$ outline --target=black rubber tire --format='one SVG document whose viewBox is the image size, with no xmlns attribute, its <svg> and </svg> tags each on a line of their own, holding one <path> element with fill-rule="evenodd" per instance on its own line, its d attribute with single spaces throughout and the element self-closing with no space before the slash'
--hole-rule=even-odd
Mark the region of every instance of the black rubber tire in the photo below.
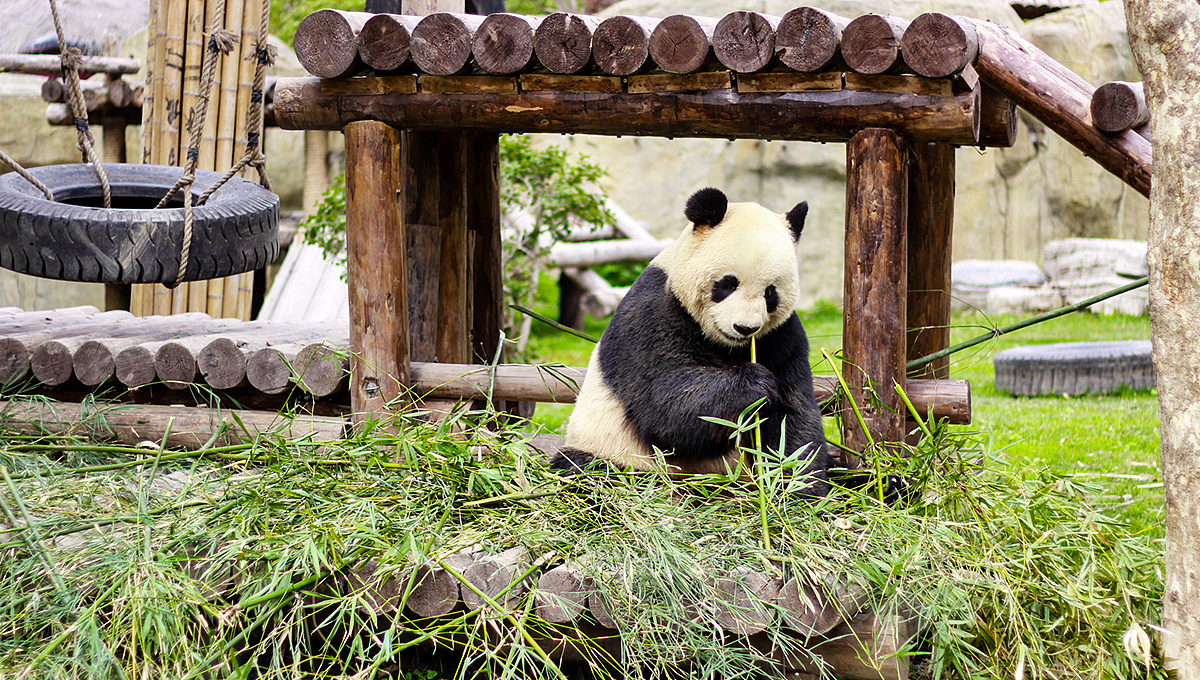
<svg viewBox="0 0 1200 680">
<path fill-rule="evenodd" d="M 1147 389 L 1155 386 L 1150 341 L 1110 341 L 1049 344 L 1013 348 L 996 354 L 993 359 L 996 388 L 1020 396 L 1103 394 L 1119 391 L 1123 386 L 1133 389 Z"/>
<path fill-rule="evenodd" d="M 183 173 L 179 167 L 130 164 L 106 164 L 114 208 L 88 207 L 102 205 L 100 184 L 90 164 L 42 166 L 29 171 L 51 189 L 56 201 L 48 201 L 43 193 L 15 172 L 0 176 L 0 267 L 40 277 L 83 282 L 122 283 L 174 283 L 177 277 L 184 222 L 181 196 L 169 208 L 153 209 Z M 279 197 L 244 178 L 234 177 L 210 197 L 205 205 L 193 208 L 193 232 L 185 281 L 217 278 L 262 268 L 278 256 Z M 221 176 L 216 172 L 197 171 L 192 196 L 197 197 Z"/>
</svg>

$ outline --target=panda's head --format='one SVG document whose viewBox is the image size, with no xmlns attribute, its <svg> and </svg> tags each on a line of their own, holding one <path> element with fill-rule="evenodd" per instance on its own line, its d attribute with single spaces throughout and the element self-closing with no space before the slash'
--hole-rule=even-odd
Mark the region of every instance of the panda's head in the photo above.
<svg viewBox="0 0 1200 680">
<path fill-rule="evenodd" d="M 667 272 L 669 288 L 712 342 L 732 347 L 744 346 L 752 338 L 769 332 L 787 320 L 794 311 L 799 291 L 799 279 L 797 246 L 808 209 L 807 202 L 800 202 L 786 214 L 775 213 L 755 203 L 728 203 L 726 196 L 716 188 L 705 188 L 692 195 L 687 202 L 684 213 L 690 224 L 676 241 L 654 261 Z"/>
</svg>

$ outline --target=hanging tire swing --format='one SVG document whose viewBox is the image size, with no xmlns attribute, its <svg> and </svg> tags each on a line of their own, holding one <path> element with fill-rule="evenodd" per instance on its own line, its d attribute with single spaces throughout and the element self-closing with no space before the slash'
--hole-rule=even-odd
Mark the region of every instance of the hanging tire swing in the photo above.
<svg viewBox="0 0 1200 680">
<path fill-rule="evenodd" d="M 165 284 L 222 277 L 262 268 L 278 255 L 279 196 L 242 177 L 232 177 L 202 205 L 194 205 L 190 252 L 183 278 L 178 277 L 185 222 L 183 202 L 178 194 L 166 208 L 154 207 L 176 185 L 181 173 L 180 167 L 128 164 L 106 164 L 112 198 L 112 208 L 102 207 L 102 187 L 91 164 L 34 167 L 27 171 L 47 186 L 55 200 L 49 200 L 38 187 L 15 172 L 0 176 L 0 267 L 40 277 L 83 282 Z M 195 170 L 195 187 L 202 189 L 220 180 L 221 173 Z M 189 187 L 197 200 L 201 192 Z"/>
</svg>

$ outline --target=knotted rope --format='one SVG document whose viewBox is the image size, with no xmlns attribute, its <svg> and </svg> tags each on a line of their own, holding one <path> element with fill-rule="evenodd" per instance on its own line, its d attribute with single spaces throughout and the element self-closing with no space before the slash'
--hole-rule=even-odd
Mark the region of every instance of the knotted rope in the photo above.
<svg viewBox="0 0 1200 680">
<path fill-rule="evenodd" d="M 174 289 L 183 281 L 188 265 L 194 224 L 192 187 L 199 158 L 199 149 L 210 102 L 210 95 L 220 56 L 229 54 L 238 43 L 237 33 L 224 29 L 216 29 L 211 32 L 204 57 L 197 101 L 193 109 L 195 114 L 189 123 L 189 140 L 184 171 L 181 177 L 159 202 L 155 209 L 162 209 L 175 193 L 182 190 L 184 207 L 184 223 L 178 270 L 175 282 L 163 285 Z M 217 3 L 214 12 L 214 23 L 223 23 L 226 5 L 223 0 Z"/>
<path fill-rule="evenodd" d="M 94 149 L 95 140 L 89 128 L 87 108 L 83 100 L 79 71 L 82 64 L 82 52 L 77 48 L 68 46 L 57 6 L 56 0 L 49 0 L 54 25 L 60 50 L 60 60 L 64 79 L 67 85 L 66 90 L 77 133 L 77 147 L 81 150 L 84 162 L 92 165 L 101 184 L 103 207 L 107 209 L 111 208 L 111 192 L 108 175 Z"/>
<path fill-rule="evenodd" d="M 266 74 L 266 69 L 275 63 L 277 49 L 267 44 L 267 38 L 269 23 L 269 3 L 263 2 L 257 41 L 254 53 L 245 59 L 257 59 L 249 108 L 247 114 L 247 144 L 245 154 L 229 171 L 203 193 L 198 200 L 201 205 L 222 185 L 247 166 L 253 167 L 257 172 L 260 184 L 269 191 L 271 186 L 265 167 L 266 158 L 261 149 L 262 115 Z"/>
<path fill-rule="evenodd" d="M 184 215 L 184 230 L 179 269 L 175 282 L 167 286 L 172 289 L 182 282 L 188 264 L 193 226 L 193 202 L 191 190 L 199 157 L 199 147 L 219 55 L 230 53 L 240 39 L 235 32 L 217 28 L 211 33 L 203 64 L 201 84 L 189 130 L 189 144 L 184 174 L 172 189 L 161 200 L 158 207 L 163 207 L 176 192 L 183 189 Z M 265 158 L 260 147 L 263 94 L 267 67 L 274 63 L 275 49 L 267 45 L 267 32 L 269 25 L 269 3 L 263 2 L 256 51 L 246 59 L 257 59 L 253 87 L 247 117 L 247 150 L 242 158 L 196 200 L 197 205 L 203 205 L 210 196 L 247 165 L 256 168 L 262 185 L 269 190 L 270 184 L 265 168 Z M 223 23 L 226 2 L 220 0 L 214 8 L 214 23 Z"/>
</svg>

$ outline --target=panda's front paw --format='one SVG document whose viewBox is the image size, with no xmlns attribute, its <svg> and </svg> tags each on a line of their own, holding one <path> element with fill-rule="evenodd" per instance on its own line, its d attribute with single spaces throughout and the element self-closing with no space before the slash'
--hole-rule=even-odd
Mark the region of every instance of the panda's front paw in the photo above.
<svg viewBox="0 0 1200 680">
<path fill-rule="evenodd" d="M 748 404 L 765 398 L 769 404 L 779 401 L 780 396 L 779 387 L 775 375 L 763 365 L 755 362 L 749 362 L 738 367 L 739 377 L 743 383 L 745 393 L 748 398 Z"/>
</svg>

